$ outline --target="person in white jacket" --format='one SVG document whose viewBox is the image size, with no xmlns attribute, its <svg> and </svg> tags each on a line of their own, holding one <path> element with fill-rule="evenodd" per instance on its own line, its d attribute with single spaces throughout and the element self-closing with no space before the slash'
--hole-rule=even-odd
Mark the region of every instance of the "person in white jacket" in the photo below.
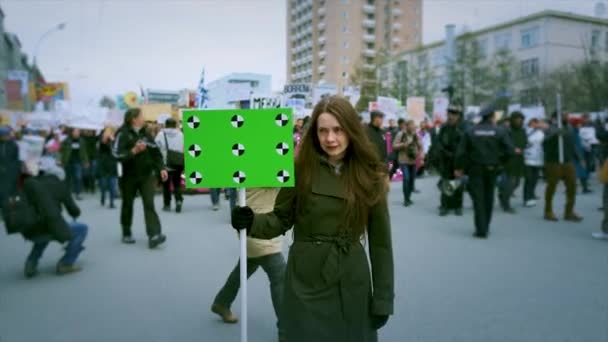
<svg viewBox="0 0 608 342">
<path fill-rule="evenodd" d="M 527 130 L 528 140 L 528 144 L 524 152 L 525 166 L 523 199 L 525 207 L 535 207 L 537 198 L 535 194 L 536 187 L 544 161 L 543 148 L 542 144 L 544 139 L 544 133 L 542 129 L 542 123 L 538 118 L 533 118 L 529 121 Z"/>
<path fill-rule="evenodd" d="M 177 127 L 177 122 L 172 118 L 168 118 L 165 123 L 165 128 L 159 132 L 155 139 L 155 143 L 159 147 L 165 165 L 168 169 L 168 179 L 163 184 L 163 200 L 164 202 L 163 211 L 171 211 L 171 187 L 173 187 L 173 192 L 175 197 L 176 207 L 176 212 L 181 212 L 183 201 L 181 182 L 181 176 L 184 170 L 183 157 L 181 164 L 171 163 L 168 159 L 169 150 L 171 151 L 183 154 L 184 151 L 183 134 Z"/>
</svg>

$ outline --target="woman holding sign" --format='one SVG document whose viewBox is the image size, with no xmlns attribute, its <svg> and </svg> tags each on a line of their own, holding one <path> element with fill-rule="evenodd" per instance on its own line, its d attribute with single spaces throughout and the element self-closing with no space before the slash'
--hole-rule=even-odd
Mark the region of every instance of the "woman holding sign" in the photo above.
<svg viewBox="0 0 608 342">
<path fill-rule="evenodd" d="M 296 164 L 296 188 L 281 188 L 272 213 L 256 214 L 248 207 L 236 207 L 232 213 L 232 227 L 245 227 L 251 237 L 267 239 L 282 235 L 294 226 L 294 242 L 290 249 L 286 273 L 281 321 L 284 325 L 287 341 L 329 341 L 360 342 L 377 341 L 377 330 L 384 326 L 392 313 L 394 296 L 393 259 L 390 223 L 387 201 L 386 167 L 378 158 L 359 121 L 356 111 L 348 101 L 340 97 L 333 96 L 324 99 L 316 105 L 312 115 L 310 129 L 303 138 Z M 372 278 L 363 242 L 366 235 L 368 239 Z"/>
</svg>

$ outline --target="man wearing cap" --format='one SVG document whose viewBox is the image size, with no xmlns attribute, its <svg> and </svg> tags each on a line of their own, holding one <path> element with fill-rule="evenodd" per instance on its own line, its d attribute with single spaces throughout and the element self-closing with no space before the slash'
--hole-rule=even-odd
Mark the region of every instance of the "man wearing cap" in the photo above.
<svg viewBox="0 0 608 342">
<path fill-rule="evenodd" d="M 496 179 L 505 162 L 515 151 L 506 131 L 495 124 L 495 110 L 493 106 L 489 106 L 480 112 L 481 122 L 472 127 L 464 136 L 457 150 L 455 161 L 456 165 L 455 176 L 460 177 L 466 172 L 469 176 L 469 190 L 473 201 L 475 220 L 475 232 L 473 237 L 483 239 L 487 238 L 493 210 Z"/>
<path fill-rule="evenodd" d="M 442 182 L 446 181 L 455 180 L 455 159 L 456 151 L 464 135 L 465 131 L 462 121 L 462 112 L 461 107 L 454 105 L 450 105 L 448 109 L 448 121 L 440 130 L 437 139 L 437 149 L 439 156 L 439 169 Z M 448 214 L 449 210 L 453 210 L 457 216 L 462 216 L 463 191 L 462 187 L 458 187 L 450 197 L 442 191 L 441 196 L 441 203 L 439 211 L 439 216 L 444 216 Z"/>
<path fill-rule="evenodd" d="M 3 126 L 0 129 L 0 207 L 1 209 L 9 195 L 16 193 L 18 180 L 21 168 L 21 163 L 19 159 L 19 149 L 17 144 L 11 137 L 11 131 L 9 127 Z"/>
<path fill-rule="evenodd" d="M 370 114 L 371 121 L 367 128 L 367 133 L 370 140 L 376 147 L 380 160 L 384 162 L 387 161 L 388 154 L 387 151 L 387 144 L 385 138 L 383 127 L 384 113 L 377 111 L 372 111 Z"/>
<path fill-rule="evenodd" d="M 521 179 L 524 175 L 525 164 L 523 152 L 528 144 L 527 134 L 523 126 L 524 118 L 523 113 L 516 111 L 511 114 L 509 121 L 509 127 L 507 130 L 510 138 L 515 148 L 513 156 L 509 159 L 505 168 L 505 173 L 499 188 L 499 193 L 500 203 L 503 210 L 508 213 L 515 213 L 515 211 L 510 204 L 512 195 L 519 185 Z"/>
</svg>

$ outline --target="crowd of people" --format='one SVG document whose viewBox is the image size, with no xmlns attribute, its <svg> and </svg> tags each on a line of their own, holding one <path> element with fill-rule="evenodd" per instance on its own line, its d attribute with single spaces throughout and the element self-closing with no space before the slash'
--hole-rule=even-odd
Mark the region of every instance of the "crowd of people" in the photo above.
<svg viewBox="0 0 608 342">
<path fill-rule="evenodd" d="M 393 312 L 394 276 L 388 193 L 391 180 L 401 176 L 404 206 L 415 210 L 416 178 L 428 173 L 438 174 L 438 216 L 463 215 L 463 197 L 468 193 L 473 201 L 475 238 L 488 239 L 497 188 L 500 207 L 505 213 L 516 214 L 513 200 L 516 189 L 523 183 L 521 203 L 525 209 L 537 206 L 539 179 L 545 179 L 544 218 L 549 221 L 559 220 L 552 206 L 557 184 L 562 180 L 566 188 L 566 202 L 563 220 L 579 223 L 584 219 L 574 211 L 579 181 L 584 195 L 591 192 L 590 175 L 601 170 L 608 155 L 608 131 L 605 122 L 583 115 L 580 119 L 554 113 L 548 120 L 526 117 L 518 111 L 497 122 L 494 107 L 483 109 L 477 122 L 465 121 L 461 107 L 450 105 L 445 123 L 424 121 L 419 126 L 412 120 L 389 120 L 387 128 L 383 112 L 371 112 L 369 123 L 363 123 L 351 104 L 339 96 L 326 97 L 315 106 L 311 116 L 296 120 L 294 130 L 297 181 L 295 188 L 269 189 L 246 189 L 248 207 L 236 206 L 236 189 L 223 189 L 230 200 L 232 227 L 238 230 L 246 229 L 248 237 L 248 277 L 261 267 L 268 275 L 280 341 L 328 341 L 337 336 L 348 336 L 351 341 L 377 341 L 377 330 L 385 325 Z M 132 229 L 133 205 L 138 196 L 142 201 L 149 248 L 153 249 L 166 242 L 154 203 L 156 188 L 163 187 L 163 211 L 171 211 L 174 197 L 175 212 L 181 213 L 183 204 L 184 141 L 177 120 L 169 119 L 159 126 L 146 125 L 140 109 L 129 109 L 120 128 L 93 132 L 73 127 L 60 127 L 52 131 L 36 132 L 26 129 L 0 128 L 0 202 L 4 213 L 15 208 L 21 195 L 30 203 L 20 208 L 38 219 L 21 232 L 34 245 L 26 260 L 24 273 L 29 279 L 37 274 L 37 263 L 50 241 L 65 243 L 67 253 L 57 264 L 58 275 L 80 271 L 76 263 L 89 227 L 81 221 L 78 204 L 83 192 L 100 193 L 100 205 L 114 209 L 117 198 L 121 198 L 120 221 L 122 243 L 136 244 Z M 230 309 L 239 289 L 239 266 L 238 262 L 215 298 L 211 310 L 228 324 L 239 321 Z M 42 157 L 35 165 L 24 161 L 19 146 L 20 137 L 35 134 L 45 139 Z M 604 184 L 604 218 L 601 230 L 593 234 L 594 239 L 608 239 L 608 186 Z M 295 237 L 286 263 L 282 253 L 282 236 L 292 228 Z M 221 189 L 210 189 L 212 208 L 218 211 Z M 74 220 L 67 223 L 62 214 L 62 206 Z M 365 238 L 369 247 L 369 262 L 362 242 Z"/>
</svg>

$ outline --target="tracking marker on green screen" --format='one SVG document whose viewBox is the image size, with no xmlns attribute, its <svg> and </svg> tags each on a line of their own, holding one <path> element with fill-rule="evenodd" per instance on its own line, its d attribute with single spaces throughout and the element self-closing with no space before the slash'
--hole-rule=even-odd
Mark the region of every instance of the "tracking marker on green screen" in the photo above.
<svg viewBox="0 0 608 342">
<path fill-rule="evenodd" d="M 294 187 L 293 117 L 291 109 L 274 108 L 270 109 L 199 110 L 188 110 L 183 112 L 184 126 L 185 170 L 187 188 L 242 188 L 265 187 Z"/>
</svg>

